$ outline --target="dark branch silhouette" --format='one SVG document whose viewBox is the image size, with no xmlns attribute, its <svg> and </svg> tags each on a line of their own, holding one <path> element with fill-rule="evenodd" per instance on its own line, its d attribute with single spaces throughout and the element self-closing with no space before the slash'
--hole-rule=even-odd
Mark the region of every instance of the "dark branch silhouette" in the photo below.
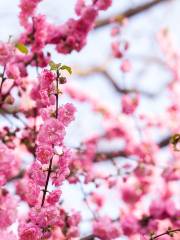
<svg viewBox="0 0 180 240">
<path fill-rule="evenodd" d="M 115 23 L 116 22 L 122 22 L 122 20 L 126 18 L 130 18 L 136 15 L 148 10 L 157 5 L 161 3 L 170 2 L 170 0 L 153 0 L 151 1 L 143 4 L 129 9 L 114 16 L 107 18 L 98 20 L 96 23 L 95 29 L 97 29 L 101 27 L 105 26 L 111 23 L 111 19 L 113 19 Z"/>
</svg>

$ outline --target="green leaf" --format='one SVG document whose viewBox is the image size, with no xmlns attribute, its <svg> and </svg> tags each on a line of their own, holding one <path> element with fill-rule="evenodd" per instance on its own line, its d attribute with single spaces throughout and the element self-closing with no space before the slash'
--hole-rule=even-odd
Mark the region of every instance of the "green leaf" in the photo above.
<svg viewBox="0 0 180 240">
<path fill-rule="evenodd" d="M 15 47 L 21 52 L 25 54 L 28 54 L 28 49 L 24 44 L 20 43 L 16 43 Z"/>
<path fill-rule="evenodd" d="M 50 70 L 58 70 L 60 68 L 61 64 L 62 63 L 59 63 L 57 64 L 52 61 L 49 62 Z"/>
<path fill-rule="evenodd" d="M 60 69 L 62 70 L 66 70 L 69 74 L 72 74 L 72 70 L 71 67 L 70 67 L 66 65 L 62 65 Z"/>
</svg>

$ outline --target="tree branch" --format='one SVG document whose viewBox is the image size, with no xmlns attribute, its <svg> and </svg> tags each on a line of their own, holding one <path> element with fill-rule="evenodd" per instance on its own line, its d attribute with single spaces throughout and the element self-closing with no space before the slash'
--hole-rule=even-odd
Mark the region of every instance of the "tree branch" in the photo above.
<svg viewBox="0 0 180 240">
<path fill-rule="evenodd" d="M 112 19 L 115 21 L 113 22 L 121 23 L 123 19 L 132 17 L 143 12 L 148 10 L 157 5 L 161 3 L 169 2 L 172 0 L 153 0 L 151 1 L 127 10 L 116 15 L 111 17 L 99 20 L 96 23 L 95 29 L 97 29 L 101 27 L 105 26 L 111 23 L 110 19 Z"/>
<path fill-rule="evenodd" d="M 153 236 L 148 240 L 154 240 L 166 235 L 168 235 L 172 237 L 173 236 L 173 232 L 174 233 L 180 232 L 180 228 L 178 229 L 172 229 L 168 230 L 165 232 L 158 235 Z"/>
<path fill-rule="evenodd" d="M 145 91 L 134 88 L 128 89 L 122 88 L 117 82 L 105 68 L 106 67 L 97 66 L 90 68 L 83 71 L 84 70 L 76 70 L 77 75 L 81 77 L 85 76 L 86 77 L 93 74 L 100 74 L 105 77 L 115 90 L 121 94 L 136 93 L 138 93 L 144 96 L 145 97 L 150 98 L 154 98 L 158 96 L 158 94 L 154 93 L 152 93 Z"/>
<path fill-rule="evenodd" d="M 100 152 L 96 153 L 96 155 L 94 159 L 94 162 L 97 162 L 109 160 L 113 158 L 120 157 L 127 157 L 129 156 L 125 151 L 121 150 L 119 151 L 104 152 Z M 171 137 L 169 136 L 167 136 L 158 143 L 158 147 L 161 148 L 162 148 L 166 147 L 169 143 Z"/>
</svg>

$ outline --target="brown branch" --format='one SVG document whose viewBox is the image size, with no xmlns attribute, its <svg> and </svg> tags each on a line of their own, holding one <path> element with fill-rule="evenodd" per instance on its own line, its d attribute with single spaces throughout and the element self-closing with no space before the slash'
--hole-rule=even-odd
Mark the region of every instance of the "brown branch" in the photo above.
<svg viewBox="0 0 180 240">
<path fill-rule="evenodd" d="M 175 233 L 180 232 L 180 228 L 178 229 L 170 229 L 165 232 L 158 235 L 153 236 L 148 240 L 154 240 L 166 235 L 173 236 L 172 234 Z"/>
<path fill-rule="evenodd" d="M 101 27 L 105 26 L 111 23 L 110 19 L 113 19 L 115 23 L 116 22 L 117 22 L 121 23 L 123 19 L 128 18 L 130 18 L 134 16 L 150 9 L 161 3 L 169 2 L 171 0 L 152 0 L 152 1 L 144 3 L 144 4 L 137 6 L 133 8 L 131 8 L 114 16 L 107 18 L 99 20 L 96 23 L 95 29 L 97 29 Z"/>
<path fill-rule="evenodd" d="M 129 157 L 129 153 L 128 155 L 125 151 L 121 150 L 119 151 L 104 152 L 100 152 L 96 153 L 96 155 L 94 159 L 94 162 L 107 161 L 114 158 L 121 157 Z M 170 140 L 170 138 L 172 137 L 168 136 L 167 137 L 161 140 L 158 144 L 159 148 L 163 148 L 167 146 L 169 144 Z"/>
<path fill-rule="evenodd" d="M 158 235 L 157 235 L 150 237 L 150 239 L 148 240 L 154 240 L 160 238 L 162 236 L 168 235 L 171 236 L 171 234 L 175 233 L 180 232 L 180 229 L 170 229 L 165 232 Z M 95 240 L 95 236 L 92 234 L 89 235 L 85 237 L 81 238 L 79 239 L 81 240 Z"/>
<path fill-rule="evenodd" d="M 121 87 L 117 82 L 105 68 L 107 67 L 100 67 L 96 66 L 89 69 L 82 71 L 84 70 L 76 70 L 77 75 L 79 75 L 81 77 L 86 77 L 93 74 L 100 74 L 106 78 L 116 91 L 122 94 L 134 93 L 138 93 L 144 96 L 145 97 L 150 98 L 154 98 L 158 96 L 158 94 L 154 93 L 150 93 L 146 91 L 140 90 L 135 88 L 127 89 Z"/>
<path fill-rule="evenodd" d="M 159 142 L 158 144 L 159 148 L 163 148 L 167 146 L 167 144 L 168 146 L 170 142 L 171 136 L 168 136 L 166 137 Z"/>
<path fill-rule="evenodd" d="M 13 181 L 16 180 L 20 179 L 24 177 L 25 171 L 23 168 L 22 170 L 20 170 L 18 174 L 9 179 L 8 179 L 7 183 L 8 181 L 8 183 Z"/>
<path fill-rule="evenodd" d="M 153 98 L 156 97 L 156 94 L 151 93 L 141 90 L 136 89 L 134 88 L 130 89 L 126 89 L 119 86 L 119 85 L 106 70 L 102 71 L 101 74 L 107 78 L 112 85 L 116 91 L 122 94 L 135 93 L 139 93 L 144 96 L 149 98 Z"/>
<path fill-rule="evenodd" d="M 94 162 L 106 161 L 107 160 L 118 157 L 128 157 L 127 153 L 122 150 L 122 151 L 106 152 L 100 152 L 96 153 L 96 155 L 94 159 Z"/>
</svg>

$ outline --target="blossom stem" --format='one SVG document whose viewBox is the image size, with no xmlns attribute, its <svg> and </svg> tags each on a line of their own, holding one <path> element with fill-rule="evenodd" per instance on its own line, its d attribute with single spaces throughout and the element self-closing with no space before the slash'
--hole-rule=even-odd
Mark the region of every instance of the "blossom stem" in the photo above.
<svg viewBox="0 0 180 240">
<path fill-rule="evenodd" d="M 42 200 L 41 207 L 43 207 L 45 200 L 46 195 L 48 187 L 49 179 L 50 179 L 50 175 L 52 167 L 52 164 L 53 156 L 50 160 L 49 166 L 48 169 L 47 180 L 46 178 L 45 188 L 43 190 L 43 196 Z"/>
<path fill-rule="evenodd" d="M 5 80 L 6 80 L 5 75 L 6 68 L 6 64 L 5 63 L 3 70 L 2 76 L 2 80 L 0 86 L 0 95 L 2 91 L 2 87 Z"/>
<path fill-rule="evenodd" d="M 56 84 L 56 112 L 55 110 L 56 114 L 56 119 L 58 116 L 58 111 L 59 97 L 58 98 L 59 94 L 58 92 L 59 90 L 59 79 L 60 73 L 59 75 L 59 70 L 57 70 Z"/>
<path fill-rule="evenodd" d="M 41 204 L 41 207 L 43 207 L 45 201 L 47 190 L 48 192 L 48 187 L 50 176 L 52 169 L 53 156 L 50 160 L 49 164 L 47 177 L 45 185 L 45 188 L 43 190 L 43 196 Z M 56 85 L 56 91 L 55 95 L 56 97 L 56 103 L 55 116 L 57 119 L 58 115 L 58 101 L 59 103 L 58 99 L 59 101 L 58 97 L 59 99 L 58 95 L 59 81 L 58 83 L 59 79 L 59 70 L 57 70 Z"/>
<path fill-rule="evenodd" d="M 162 236 L 167 235 L 169 235 L 173 233 L 180 232 L 180 228 L 176 229 L 168 230 L 167 231 L 158 235 L 154 236 L 153 236 L 148 240 L 153 240 L 157 239 Z"/>
</svg>

